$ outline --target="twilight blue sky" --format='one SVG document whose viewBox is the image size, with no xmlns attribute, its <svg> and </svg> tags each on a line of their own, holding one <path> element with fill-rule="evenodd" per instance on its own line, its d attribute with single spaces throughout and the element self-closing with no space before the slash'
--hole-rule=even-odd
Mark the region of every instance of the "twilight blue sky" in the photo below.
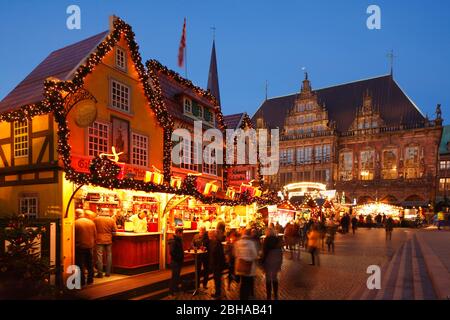
<svg viewBox="0 0 450 320">
<path fill-rule="evenodd" d="M 32 1 L 0 0 L 0 35 L 3 43 L 0 52 L 0 100 L 52 51 L 107 29 L 109 15 L 116 14 L 132 25 L 144 60 L 154 58 L 184 75 L 184 71 L 177 67 L 177 55 L 183 19 L 187 17 L 188 74 L 193 83 L 206 87 L 212 39 L 211 25 L 216 27 L 216 43 L 222 103 L 225 115 L 246 110 L 251 116 L 263 101 L 265 93 L 265 80 L 269 82 L 269 97 L 289 94 L 298 91 L 303 77 L 302 67 L 307 67 L 314 89 L 385 74 L 390 70 L 386 53 L 393 48 L 396 56 L 394 71 L 395 79 L 417 105 L 433 119 L 436 103 L 442 104 L 446 124 L 450 122 L 450 1 L 446 0 L 348 0 L 344 1 L 270 0 L 206 0 L 122 1 L 116 0 L 64 1 Z M 66 9 L 71 3 L 81 6 L 82 30 L 67 30 L 66 25 Z M 366 9 L 371 4 L 380 5 L 382 14 L 382 30 L 368 30 L 366 26 Z"/>
</svg>

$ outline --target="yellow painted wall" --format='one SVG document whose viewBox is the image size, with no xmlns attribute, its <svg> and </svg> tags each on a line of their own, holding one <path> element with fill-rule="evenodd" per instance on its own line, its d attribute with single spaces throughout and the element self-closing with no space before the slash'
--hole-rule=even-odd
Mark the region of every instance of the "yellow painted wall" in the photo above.
<svg viewBox="0 0 450 320">
<path fill-rule="evenodd" d="M 32 122 L 32 132 L 29 133 L 29 143 L 32 147 L 32 151 L 33 161 L 32 163 L 36 163 L 38 157 L 45 140 L 45 137 L 38 137 L 34 138 L 32 137 L 33 133 L 40 133 L 49 130 L 49 115 L 48 114 L 44 115 L 33 117 Z M 0 122 L 0 139 L 6 139 L 10 138 L 11 132 L 11 123 L 7 122 Z M 6 142 L 0 143 L 0 146 L 10 167 L 12 160 L 11 156 L 12 148 L 10 142 Z M 14 165 L 17 166 L 25 165 L 29 165 L 29 156 L 21 157 L 14 158 Z M 49 159 L 49 147 L 47 146 L 42 162 L 45 163 L 50 161 L 53 159 Z M 4 168 L 5 164 L 0 158 L 0 168 Z"/>
<path fill-rule="evenodd" d="M 10 133 L 11 127 L 9 122 L 0 122 L 0 139 L 8 138 L 10 137 Z"/>
<path fill-rule="evenodd" d="M 2 187 L 0 189 L 0 216 L 9 216 L 12 214 L 17 214 L 19 209 L 19 197 L 24 193 L 36 193 L 39 198 L 39 218 L 53 218 L 61 216 L 55 212 L 55 206 L 61 208 L 62 204 L 58 184 L 38 184 L 36 185 L 26 185 Z"/>
<path fill-rule="evenodd" d="M 132 61 L 125 42 L 122 38 L 118 45 L 123 49 L 127 49 L 127 73 L 121 71 L 115 67 L 115 51 L 113 50 L 105 56 L 101 64 L 97 66 L 91 74 L 86 77 L 85 82 L 85 87 L 97 100 L 97 120 L 110 123 L 112 115 L 130 122 L 130 127 L 132 131 L 148 136 L 149 146 L 148 154 L 149 156 L 149 166 L 154 165 L 161 170 L 163 169 L 163 130 L 158 123 L 154 113 L 150 108 L 142 85 L 139 80 L 137 72 Z M 110 79 L 114 79 L 131 87 L 131 113 L 121 112 L 110 107 Z M 68 119 L 71 132 L 69 142 L 72 148 L 72 154 L 87 155 L 87 129 L 78 127 L 75 122 L 74 116 L 75 112 L 70 112 Z M 111 129 L 109 134 L 112 136 Z M 111 145 L 113 145 L 111 139 L 110 140 Z"/>
<path fill-rule="evenodd" d="M 59 185 L 58 193 L 60 197 L 63 204 L 62 219 L 62 235 L 61 240 L 62 256 L 62 263 L 64 267 L 64 274 L 68 267 L 69 266 L 75 264 L 75 250 L 74 227 L 74 223 L 75 219 L 74 214 L 74 202 L 72 201 L 69 209 L 67 218 L 64 217 L 67 206 L 70 198 L 75 189 L 75 186 L 64 178 L 64 173 L 60 173 L 60 179 L 61 183 Z"/>
</svg>

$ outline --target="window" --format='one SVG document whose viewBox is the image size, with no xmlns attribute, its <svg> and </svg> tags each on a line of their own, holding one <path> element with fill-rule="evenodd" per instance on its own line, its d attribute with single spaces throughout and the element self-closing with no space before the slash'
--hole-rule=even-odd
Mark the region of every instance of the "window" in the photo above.
<svg viewBox="0 0 450 320">
<path fill-rule="evenodd" d="M 209 109 L 205 108 L 204 111 L 204 118 L 207 122 L 212 123 L 214 123 L 213 118 L 213 114 Z"/>
<path fill-rule="evenodd" d="M 287 163 L 289 164 L 293 164 L 294 162 L 294 150 L 292 149 L 287 149 Z"/>
<path fill-rule="evenodd" d="M 198 111 L 198 118 L 203 119 L 203 107 L 201 106 L 199 106 Z"/>
<path fill-rule="evenodd" d="M 375 162 L 375 151 L 373 150 L 367 150 L 365 151 L 361 151 L 360 156 L 360 169 L 361 167 L 360 175 L 360 179 L 363 180 L 373 180 L 374 178 Z"/>
<path fill-rule="evenodd" d="M 191 114 L 192 112 L 192 100 L 188 99 L 189 98 L 184 98 L 183 102 L 184 108 L 184 113 L 186 113 Z"/>
<path fill-rule="evenodd" d="M 38 197 L 35 195 L 24 195 L 19 198 L 19 213 L 31 218 L 36 218 L 38 215 Z"/>
<path fill-rule="evenodd" d="M 439 181 L 439 191 L 443 192 L 444 190 L 445 192 L 446 186 L 446 179 L 444 178 L 440 178 Z"/>
<path fill-rule="evenodd" d="M 280 150 L 280 161 L 282 165 L 284 165 L 293 164 L 294 162 L 294 151 L 295 150 L 291 149 Z"/>
<path fill-rule="evenodd" d="M 130 88 L 127 86 L 115 80 L 111 80 L 111 102 L 113 107 L 126 112 L 130 112 Z"/>
<path fill-rule="evenodd" d="M 124 71 L 126 71 L 126 51 L 118 47 L 116 47 L 115 52 L 115 63 L 118 68 Z"/>
<path fill-rule="evenodd" d="M 450 161 L 440 161 L 440 170 L 443 170 L 450 169 Z"/>
<path fill-rule="evenodd" d="M 296 156 L 297 164 L 303 164 L 305 161 L 305 149 L 303 147 L 299 147 L 298 149 L 297 147 L 297 152 Z"/>
<path fill-rule="evenodd" d="M 215 149 L 207 146 L 204 150 L 206 151 L 202 167 L 203 174 L 204 173 L 212 175 L 217 175 L 217 164 L 215 160 Z"/>
<path fill-rule="evenodd" d="M 330 162 L 331 160 L 331 145 L 327 144 L 329 145 L 324 145 L 323 148 L 323 160 L 326 162 Z"/>
<path fill-rule="evenodd" d="M 102 153 L 107 153 L 109 150 L 109 124 L 97 122 L 94 122 L 91 127 L 88 128 L 88 155 L 94 157 L 95 157 Z"/>
<path fill-rule="evenodd" d="M 280 150 L 280 163 L 283 165 L 287 164 L 287 150 Z"/>
<path fill-rule="evenodd" d="M 19 157 L 27 157 L 28 155 L 29 144 L 28 129 L 28 122 L 26 121 L 17 121 L 15 122 L 14 123 L 14 157 L 18 158 Z"/>
<path fill-rule="evenodd" d="M 148 165 L 148 137 L 146 136 L 135 133 L 132 133 L 132 164 L 147 167 Z"/>
<path fill-rule="evenodd" d="M 310 171 L 306 171 L 305 173 L 304 171 L 304 181 L 308 182 L 311 181 L 311 173 Z"/>
<path fill-rule="evenodd" d="M 293 181 L 293 177 L 292 172 L 284 172 L 280 174 L 280 182 L 283 186 L 284 185 L 291 183 Z"/>
<path fill-rule="evenodd" d="M 419 177 L 420 175 L 420 166 L 419 151 L 419 147 L 415 146 L 413 147 L 409 147 L 405 148 L 405 168 L 406 178 L 409 179 L 414 179 Z"/>
<path fill-rule="evenodd" d="M 382 159 L 382 178 L 385 179 L 397 179 L 398 175 L 397 166 L 397 149 L 389 149 L 387 150 L 383 150 Z"/>
<path fill-rule="evenodd" d="M 311 146 L 307 147 L 305 147 L 305 163 L 308 164 L 312 163 L 312 157 L 313 147 Z"/>
<path fill-rule="evenodd" d="M 315 146 L 315 161 L 316 163 L 321 162 L 323 158 L 322 157 L 322 145 L 319 145 Z"/>
<path fill-rule="evenodd" d="M 349 181 L 353 179 L 353 153 L 350 151 L 346 152 L 341 152 L 339 156 L 339 168 L 340 180 L 345 181 Z"/>
<path fill-rule="evenodd" d="M 192 103 L 192 114 L 197 117 L 199 118 L 203 118 L 203 107 L 196 102 L 194 100 Z"/>
<path fill-rule="evenodd" d="M 180 163 L 180 167 L 184 169 L 195 171 L 197 171 L 199 167 L 195 163 L 196 148 L 193 141 L 184 140 L 184 139 L 180 137 L 181 148 L 180 155 L 181 160 Z"/>
</svg>

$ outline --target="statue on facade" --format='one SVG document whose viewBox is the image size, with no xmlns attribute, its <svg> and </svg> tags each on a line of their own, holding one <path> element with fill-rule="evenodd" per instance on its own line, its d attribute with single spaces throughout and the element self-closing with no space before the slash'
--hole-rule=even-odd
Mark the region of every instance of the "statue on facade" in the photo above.
<svg viewBox="0 0 450 320">
<path fill-rule="evenodd" d="M 441 120 L 442 118 L 441 104 L 437 104 L 436 111 L 436 118 L 437 120 Z"/>
</svg>

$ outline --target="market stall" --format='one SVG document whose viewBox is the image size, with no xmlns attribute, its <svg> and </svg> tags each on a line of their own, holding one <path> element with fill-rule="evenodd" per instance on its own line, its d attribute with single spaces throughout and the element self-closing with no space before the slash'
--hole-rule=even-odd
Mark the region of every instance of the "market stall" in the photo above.
<svg viewBox="0 0 450 320">
<path fill-rule="evenodd" d="M 284 228 L 288 223 L 296 218 L 296 215 L 298 211 L 296 207 L 288 200 L 285 200 L 277 206 L 271 206 L 271 210 L 269 212 L 269 225 L 273 223 L 275 225 L 278 223 Z"/>
<path fill-rule="evenodd" d="M 111 216 L 116 222 L 118 228 L 116 233 L 113 236 L 112 255 L 113 259 L 113 269 L 114 273 L 133 274 L 158 269 L 159 267 L 161 237 L 160 222 L 160 215 L 161 205 L 164 201 L 164 195 L 156 193 L 152 194 L 138 191 L 109 189 L 88 185 L 82 187 L 75 198 L 75 207 L 84 209 L 92 218 L 98 215 L 102 215 Z"/>
<path fill-rule="evenodd" d="M 354 213 L 358 216 L 362 216 L 364 217 L 371 216 L 372 218 L 379 214 L 381 215 L 390 216 L 395 220 L 399 220 L 401 216 L 403 216 L 404 212 L 403 208 L 398 206 L 383 203 L 379 202 L 375 202 L 357 206 L 353 208 Z"/>
</svg>

